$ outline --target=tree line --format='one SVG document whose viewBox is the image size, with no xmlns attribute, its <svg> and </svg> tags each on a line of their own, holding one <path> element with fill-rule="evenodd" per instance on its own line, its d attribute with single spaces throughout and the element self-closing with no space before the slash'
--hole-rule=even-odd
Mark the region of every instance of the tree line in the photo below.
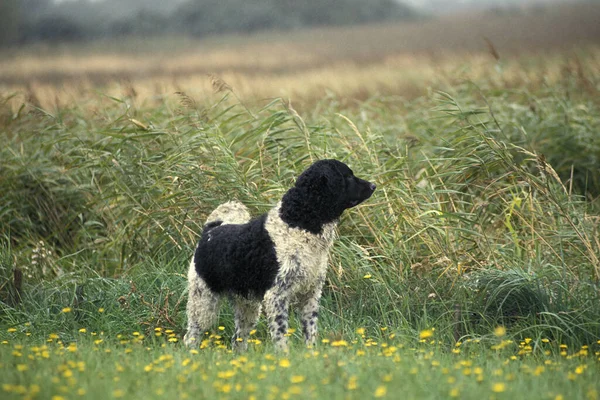
<svg viewBox="0 0 600 400">
<path fill-rule="evenodd" d="M 145 36 L 171 34 L 182 34 L 197 37 L 227 33 L 248 33 L 267 30 L 287 30 L 318 26 L 359 24 L 414 18 L 418 15 L 412 8 L 395 0 L 308 0 L 302 1 L 284 0 L 183 0 L 168 2 L 157 0 L 114 0 L 94 1 L 84 0 L 55 3 L 51 0 L 1 0 L 0 5 L 0 45 L 16 45 L 40 41 L 75 41 L 128 36 Z"/>
</svg>

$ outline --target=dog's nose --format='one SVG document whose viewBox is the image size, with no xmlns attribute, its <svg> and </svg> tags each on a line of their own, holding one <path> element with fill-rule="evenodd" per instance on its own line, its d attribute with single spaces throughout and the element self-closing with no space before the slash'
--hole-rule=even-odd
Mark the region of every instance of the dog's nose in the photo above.
<svg viewBox="0 0 600 400">
<path fill-rule="evenodd" d="M 377 186 L 373 183 L 371 183 L 370 182 L 369 187 L 372 192 L 375 191 L 376 187 Z"/>
</svg>

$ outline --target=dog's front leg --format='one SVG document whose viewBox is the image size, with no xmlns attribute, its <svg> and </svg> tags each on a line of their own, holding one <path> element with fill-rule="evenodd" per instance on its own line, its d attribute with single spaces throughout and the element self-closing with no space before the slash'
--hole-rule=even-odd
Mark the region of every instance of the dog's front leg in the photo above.
<svg viewBox="0 0 600 400">
<path fill-rule="evenodd" d="M 323 279 L 314 286 L 314 288 L 301 298 L 300 304 L 301 310 L 301 320 L 304 337 L 306 345 L 311 347 L 315 344 L 317 335 L 317 326 L 319 306 L 322 291 Z"/>
<path fill-rule="evenodd" d="M 265 311 L 268 319 L 271 336 L 276 350 L 279 351 L 288 351 L 287 337 L 289 314 L 288 315 L 289 303 L 289 289 L 283 282 L 277 281 L 274 286 L 265 294 L 264 303 Z"/>
</svg>

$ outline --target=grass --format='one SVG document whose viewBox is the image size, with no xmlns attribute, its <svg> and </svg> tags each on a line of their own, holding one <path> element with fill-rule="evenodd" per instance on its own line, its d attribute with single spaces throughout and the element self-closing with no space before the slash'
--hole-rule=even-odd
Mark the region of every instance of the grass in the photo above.
<svg viewBox="0 0 600 400">
<path fill-rule="evenodd" d="M 461 342 L 453 347 L 452 352 L 435 338 L 435 331 L 427 330 L 414 337 L 399 337 L 390 329 L 371 332 L 360 328 L 343 340 L 326 340 L 314 349 L 293 348 L 289 354 L 274 354 L 269 346 L 257 340 L 248 353 L 241 355 L 225 350 L 219 335 L 210 336 L 206 349 L 188 351 L 167 339 L 170 331 L 158 327 L 147 336 L 135 331 L 118 337 L 110 337 L 102 332 L 91 332 L 83 328 L 78 332 L 76 342 L 66 345 L 56 333 L 37 345 L 21 345 L 28 328 L 23 331 L 8 334 L 12 337 L 0 347 L 2 362 L 5 366 L 3 390 L 5 398 L 20 398 L 38 395 L 47 398 L 125 398 L 143 396 L 147 398 L 230 398 L 234 399 L 319 398 L 394 398 L 400 392 L 408 398 L 502 398 L 512 396 L 537 399 L 576 398 L 594 398 L 598 397 L 597 365 L 589 359 L 589 348 L 567 349 L 545 340 L 535 342 L 530 339 L 517 343 L 493 335 L 483 340 Z M 533 357 L 531 353 L 534 348 L 544 355 Z"/>
<path fill-rule="evenodd" d="M 476 64 L 473 57 L 441 64 L 456 74 L 418 97 L 374 94 L 367 66 L 348 75 L 366 95 L 353 97 L 354 90 L 301 102 L 253 97 L 229 79 L 203 78 L 218 93 L 203 97 L 179 88 L 178 93 L 148 100 L 135 82 L 117 96 L 101 91 L 47 107 L 34 90 L 5 95 L 0 107 L 0 246 L 0 364 L 4 398 L 138 397 L 275 398 L 300 397 L 395 397 L 400 391 L 409 398 L 480 397 L 596 398 L 600 335 L 599 286 L 600 273 L 599 160 L 597 133 L 600 128 L 598 49 L 579 49 L 575 59 L 569 51 Z M 333 156 L 348 163 L 357 174 L 375 182 L 379 188 L 371 200 L 343 215 L 330 261 L 319 324 L 321 341 L 315 349 L 304 349 L 298 331 L 290 332 L 293 344 L 289 354 L 274 354 L 264 322 L 259 323 L 248 354 L 231 354 L 227 345 L 233 329 L 232 309 L 225 307 L 203 347 L 190 351 L 180 344 L 185 324 L 185 270 L 206 215 L 219 203 L 237 197 L 257 215 L 270 209 L 311 160 Z M 312 91 L 315 87 L 301 73 L 295 84 Z M 344 86 L 344 76 L 327 75 L 331 85 Z"/>
</svg>

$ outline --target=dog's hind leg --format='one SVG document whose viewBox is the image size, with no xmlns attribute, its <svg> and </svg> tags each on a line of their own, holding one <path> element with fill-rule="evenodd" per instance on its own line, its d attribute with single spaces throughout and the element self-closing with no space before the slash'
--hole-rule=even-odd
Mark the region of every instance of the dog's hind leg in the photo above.
<svg viewBox="0 0 600 400">
<path fill-rule="evenodd" d="M 186 346 L 198 345 L 204 332 L 214 325 L 217 319 L 220 300 L 219 296 L 213 293 L 202 279 L 197 275 L 192 261 L 188 275 L 188 291 L 187 314 L 188 321 L 187 332 L 184 337 L 184 342 Z"/>
<path fill-rule="evenodd" d="M 247 349 L 247 345 L 250 332 L 254 329 L 259 318 L 262 307 L 260 301 L 247 299 L 240 297 L 236 297 L 234 300 L 236 332 L 232 339 L 232 347 L 243 352 Z"/>
<path fill-rule="evenodd" d="M 265 295 L 264 302 L 265 310 L 268 320 L 269 327 L 272 339 L 276 350 L 281 351 L 288 351 L 287 337 L 289 314 L 288 310 L 289 306 L 289 295 L 288 290 L 285 284 L 276 282 L 275 286 L 268 291 Z"/>
</svg>

